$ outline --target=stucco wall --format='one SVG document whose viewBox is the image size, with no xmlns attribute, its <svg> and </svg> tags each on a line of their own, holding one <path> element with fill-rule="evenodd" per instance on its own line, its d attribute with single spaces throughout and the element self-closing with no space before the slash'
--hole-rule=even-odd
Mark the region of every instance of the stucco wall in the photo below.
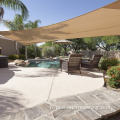
<svg viewBox="0 0 120 120">
<path fill-rule="evenodd" d="M 17 54 L 16 47 L 16 43 L 17 42 L 6 39 L 0 38 L 0 46 L 2 49 L 1 55 L 2 54 L 3 55 L 7 55 L 8 56 L 13 54 Z M 19 48 L 23 45 L 19 44 L 18 44 L 18 54 L 19 52 Z"/>
<path fill-rule="evenodd" d="M 84 50 L 80 52 L 87 57 L 92 57 L 93 54 L 101 54 L 108 57 L 114 57 L 120 59 L 120 50 L 116 51 L 99 51 L 101 50 L 94 51 L 90 51 Z"/>
</svg>

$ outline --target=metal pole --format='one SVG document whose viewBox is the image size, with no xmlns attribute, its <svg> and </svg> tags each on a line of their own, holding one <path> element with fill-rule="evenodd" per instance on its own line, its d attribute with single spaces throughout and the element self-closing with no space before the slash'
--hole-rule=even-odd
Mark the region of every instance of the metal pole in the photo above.
<svg viewBox="0 0 120 120">
<path fill-rule="evenodd" d="M 37 48 L 36 44 L 34 45 L 35 51 L 35 59 L 37 56 Z"/>
<path fill-rule="evenodd" d="M 28 57 L 27 50 L 27 46 L 25 46 L 25 58 L 27 61 Z"/>
<path fill-rule="evenodd" d="M 16 53 L 18 56 L 18 44 L 19 43 L 15 42 Z"/>
</svg>

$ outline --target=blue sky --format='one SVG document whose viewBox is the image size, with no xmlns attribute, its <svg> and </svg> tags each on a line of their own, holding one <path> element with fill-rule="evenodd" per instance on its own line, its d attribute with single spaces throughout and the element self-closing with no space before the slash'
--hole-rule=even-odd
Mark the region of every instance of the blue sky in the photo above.
<svg viewBox="0 0 120 120">
<path fill-rule="evenodd" d="M 27 20 L 33 20 L 31 21 L 38 20 L 38 19 L 42 21 L 40 25 L 40 26 L 44 26 L 56 23 L 70 19 L 74 17 L 79 16 L 86 13 L 101 7 L 110 3 L 114 2 L 116 0 L 22 0 L 27 7 L 29 11 L 29 19 Z M 5 12 L 4 19 L 11 20 L 12 20 L 15 14 L 19 12 L 15 12 L 6 8 L 5 7 Z M 0 25 L 0 31 L 9 30 L 6 27 L 1 24 Z"/>
</svg>

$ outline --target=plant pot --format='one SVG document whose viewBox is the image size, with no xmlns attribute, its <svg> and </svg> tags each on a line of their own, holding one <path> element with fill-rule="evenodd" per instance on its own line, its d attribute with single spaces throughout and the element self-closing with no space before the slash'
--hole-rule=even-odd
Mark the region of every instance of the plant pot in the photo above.
<svg viewBox="0 0 120 120">
<path fill-rule="evenodd" d="M 104 85 L 102 86 L 106 87 L 107 85 L 107 80 L 106 75 L 106 71 L 103 71 L 103 73 Z"/>
</svg>

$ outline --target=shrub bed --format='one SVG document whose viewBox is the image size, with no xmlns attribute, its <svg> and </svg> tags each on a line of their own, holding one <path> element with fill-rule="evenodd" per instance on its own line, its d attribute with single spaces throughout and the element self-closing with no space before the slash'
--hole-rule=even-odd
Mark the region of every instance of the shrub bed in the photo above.
<svg viewBox="0 0 120 120">
<path fill-rule="evenodd" d="M 117 66 L 119 64 L 119 60 L 115 58 L 102 58 L 99 63 L 99 68 L 102 70 L 107 71 L 108 68 L 112 66 Z"/>
<path fill-rule="evenodd" d="M 21 54 L 20 55 L 14 54 L 12 56 L 11 54 L 8 58 L 11 60 L 13 60 L 20 59 L 25 60 L 25 55 Z"/>
<path fill-rule="evenodd" d="M 9 55 L 9 57 L 7 57 L 11 60 L 14 60 L 19 59 L 19 55 L 13 54 L 14 55 Z"/>
</svg>

